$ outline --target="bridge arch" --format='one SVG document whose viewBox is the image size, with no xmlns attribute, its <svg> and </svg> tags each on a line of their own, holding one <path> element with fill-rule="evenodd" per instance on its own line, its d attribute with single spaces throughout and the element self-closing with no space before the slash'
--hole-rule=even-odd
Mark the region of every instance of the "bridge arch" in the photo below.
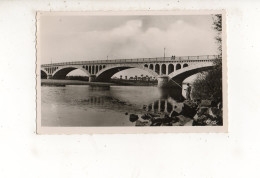
<svg viewBox="0 0 260 178">
<path fill-rule="evenodd" d="M 166 75 L 166 64 L 162 64 L 161 67 L 161 73 L 164 75 Z"/>
<path fill-rule="evenodd" d="M 43 69 L 41 69 L 41 79 L 47 79 L 48 73 L 48 72 Z"/>
<path fill-rule="evenodd" d="M 113 75 L 121 71 L 132 68 L 136 68 L 144 70 L 148 72 L 155 77 L 159 76 L 158 75 L 157 73 L 152 70 L 149 69 L 143 65 L 139 64 L 117 64 L 119 65 L 115 65 L 107 66 L 101 70 L 96 74 L 96 81 L 102 82 L 106 82 L 110 80 Z"/>
<path fill-rule="evenodd" d="M 90 76 L 90 74 L 87 70 L 82 67 L 78 66 L 65 66 L 63 67 L 59 67 L 52 75 L 53 79 L 65 79 L 66 75 L 72 71 L 78 69 L 79 69 L 84 72 L 85 72 L 87 76 Z"/>
<path fill-rule="evenodd" d="M 159 64 L 155 64 L 155 72 L 158 74 L 160 74 L 160 65 Z"/>
<path fill-rule="evenodd" d="M 183 68 L 188 67 L 188 64 L 186 62 L 184 65 L 183 63 Z"/>
<path fill-rule="evenodd" d="M 177 64 L 176 66 L 176 70 L 182 69 L 181 68 L 181 64 Z"/>
<path fill-rule="evenodd" d="M 169 64 L 168 67 L 168 74 L 172 73 L 173 71 L 174 73 L 174 65 L 173 64 Z"/>
<path fill-rule="evenodd" d="M 207 63 L 209 64 L 204 64 L 198 67 L 197 65 L 189 66 L 182 68 L 170 74 L 169 73 L 169 78 L 173 80 L 179 84 L 183 84 L 181 83 L 187 78 L 193 75 L 204 71 L 211 70 L 215 67 L 213 66 L 215 65 Z"/>
<path fill-rule="evenodd" d="M 153 70 L 154 69 L 154 65 L 152 64 L 150 64 L 149 67 L 150 70 Z"/>
<path fill-rule="evenodd" d="M 93 64 L 91 67 L 91 74 L 94 74 L 95 70 L 95 66 Z"/>
</svg>

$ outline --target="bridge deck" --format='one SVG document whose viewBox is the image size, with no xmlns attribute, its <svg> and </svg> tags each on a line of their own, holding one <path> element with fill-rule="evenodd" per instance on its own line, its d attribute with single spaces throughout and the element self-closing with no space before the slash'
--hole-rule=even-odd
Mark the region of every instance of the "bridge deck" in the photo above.
<svg viewBox="0 0 260 178">
<path fill-rule="evenodd" d="M 174 58 L 170 57 L 166 57 L 150 58 L 143 58 L 127 59 L 123 59 L 105 60 L 100 60 L 84 61 L 66 62 L 58 63 L 46 64 L 42 64 L 41 67 L 59 66 L 72 65 L 87 65 L 94 64 L 92 65 L 99 64 L 111 64 L 130 63 L 144 63 L 163 62 L 192 62 L 207 61 L 211 61 L 221 57 L 220 55 L 205 55 L 201 56 L 175 56 Z"/>
</svg>

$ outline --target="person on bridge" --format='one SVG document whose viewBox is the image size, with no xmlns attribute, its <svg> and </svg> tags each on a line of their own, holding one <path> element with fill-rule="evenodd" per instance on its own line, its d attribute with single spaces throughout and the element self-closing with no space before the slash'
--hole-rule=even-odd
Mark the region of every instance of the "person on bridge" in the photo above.
<svg viewBox="0 0 260 178">
<path fill-rule="evenodd" d="M 175 56 L 172 56 L 171 59 L 174 60 L 175 60 Z"/>
<path fill-rule="evenodd" d="M 191 87 L 189 83 L 188 82 L 187 87 L 185 90 L 186 90 L 186 100 L 191 100 L 190 93 L 191 95 Z"/>
</svg>

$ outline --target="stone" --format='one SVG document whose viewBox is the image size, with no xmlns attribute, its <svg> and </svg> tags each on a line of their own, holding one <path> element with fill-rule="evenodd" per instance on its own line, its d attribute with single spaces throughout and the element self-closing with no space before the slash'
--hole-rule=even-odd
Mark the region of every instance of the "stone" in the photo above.
<svg viewBox="0 0 260 178">
<path fill-rule="evenodd" d="M 186 117 L 182 115 L 178 115 L 180 116 L 175 116 L 178 118 L 180 125 L 181 126 L 183 126 L 192 119 L 188 118 L 190 117 Z"/>
<path fill-rule="evenodd" d="M 196 114 L 198 115 L 199 118 L 202 114 L 203 115 L 208 114 L 208 108 L 206 107 L 200 107 Z"/>
<path fill-rule="evenodd" d="M 159 114 L 149 113 L 148 114 L 149 116 L 153 118 L 154 117 L 160 117 L 160 115 Z"/>
<path fill-rule="evenodd" d="M 175 116 L 176 117 L 173 117 L 171 122 L 174 123 L 179 122 L 179 118 Z"/>
<path fill-rule="evenodd" d="M 161 126 L 163 124 L 160 122 L 156 123 L 152 123 L 151 126 Z"/>
<path fill-rule="evenodd" d="M 180 115 L 180 113 L 179 113 L 174 110 L 174 111 L 171 112 L 169 116 L 173 118 L 174 117 Z"/>
<path fill-rule="evenodd" d="M 193 120 L 191 118 L 191 120 L 185 123 L 184 126 L 192 126 L 193 124 Z"/>
<path fill-rule="evenodd" d="M 209 113 L 208 111 L 209 115 L 210 115 L 215 118 L 219 117 L 218 116 L 222 117 L 222 110 L 217 108 L 218 107 L 212 107 L 210 108 L 209 109 Z"/>
<path fill-rule="evenodd" d="M 145 114 L 140 117 L 145 120 L 149 120 L 153 118 L 152 116 L 148 114 Z"/>
<path fill-rule="evenodd" d="M 195 121 L 194 119 L 194 124 L 196 124 L 198 126 L 205 126 L 211 124 L 211 120 L 212 121 L 209 115 L 208 114 L 204 114 L 199 116 L 198 117 Z"/>
<path fill-rule="evenodd" d="M 212 100 L 201 100 L 200 107 L 211 107 L 212 105 Z"/>
<path fill-rule="evenodd" d="M 150 125 L 149 121 L 141 121 L 137 120 L 135 126 L 149 126 Z"/>
<path fill-rule="evenodd" d="M 218 110 L 219 109 L 222 109 L 222 102 L 219 102 L 217 105 Z"/>
<path fill-rule="evenodd" d="M 130 114 L 129 119 L 131 122 L 134 122 L 138 120 L 139 119 L 138 115 L 134 114 Z"/>
<path fill-rule="evenodd" d="M 170 122 L 168 123 L 162 123 L 162 126 L 172 126 L 172 123 Z"/>
<path fill-rule="evenodd" d="M 197 111 L 197 105 L 191 101 L 185 101 L 181 112 L 180 114 L 183 115 L 193 118 L 195 115 Z"/>
</svg>

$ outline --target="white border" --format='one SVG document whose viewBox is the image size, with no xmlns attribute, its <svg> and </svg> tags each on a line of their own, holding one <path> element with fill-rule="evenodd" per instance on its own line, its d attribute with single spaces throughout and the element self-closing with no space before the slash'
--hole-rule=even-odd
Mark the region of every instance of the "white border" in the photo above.
<svg viewBox="0 0 260 178">
<path fill-rule="evenodd" d="M 226 25 L 226 12 L 223 10 L 197 10 L 193 11 L 189 10 L 184 10 L 180 11 L 104 11 L 100 12 L 96 11 L 80 12 L 45 12 L 43 11 L 37 12 L 37 34 L 39 33 L 39 22 L 40 16 L 49 15 L 54 16 L 58 15 L 63 16 L 63 15 L 84 16 L 98 15 L 102 16 L 107 15 L 167 15 L 194 15 L 217 14 L 222 14 L 222 50 L 223 56 L 222 60 L 223 74 L 223 126 L 179 126 L 147 127 L 45 127 L 41 126 L 41 104 L 40 100 L 41 96 L 40 62 L 41 61 L 37 60 L 37 112 L 37 134 L 101 134 L 108 133 L 113 134 L 146 133 L 224 133 L 228 132 L 227 103 L 227 64 Z M 37 48 L 39 48 L 40 42 L 38 35 L 37 38 Z M 41 51 L 37 50 L 37 59 L 41 58 L 40 57 L 40 52 Z"/>
</svg>

